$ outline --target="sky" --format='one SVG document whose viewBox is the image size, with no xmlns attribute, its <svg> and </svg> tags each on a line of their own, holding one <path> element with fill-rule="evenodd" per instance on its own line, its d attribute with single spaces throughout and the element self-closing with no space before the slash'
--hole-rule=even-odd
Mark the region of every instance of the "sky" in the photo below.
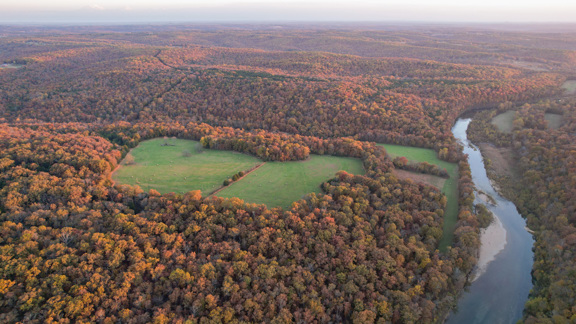
<svg viewBox="0 0 576 324">
<path fill-rule="evenodd" d="M 576 22 L 576 0 L 402 0 L 231 0 L 75 0 L 2 0 L 0 4 L 0 24 L 29 23 L 133 23 L 228 22 L 344 22 L 348 21 L 383 22 L 554 22 Z"/>
</svg>

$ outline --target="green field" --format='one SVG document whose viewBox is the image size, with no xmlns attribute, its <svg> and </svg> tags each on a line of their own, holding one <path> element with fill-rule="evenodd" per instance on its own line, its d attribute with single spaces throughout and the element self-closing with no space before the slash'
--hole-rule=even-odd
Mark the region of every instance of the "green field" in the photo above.
<svg viewBox="0 0 576 324">
<path fill-rule="evenodd" d="M 120 183 L 134 185 L 138 185 L 144 190 L 154 189 L 162 193 L 174 192 L 182 193 L 194 190 L 201 190 L 203 195 L 207 195 L 221 186 L 224 180 L 230 178 L 238 172 L 247 170 L 261 163 L 259 159 L 248 155 L 230 151 L 206 150 L 198 153 L 199 142 L 195 141 L 178 139 L 169 139 L 168 142 L 174 146 L 162 146 L 164 139 L 153 139 L 142 142 L 129 153 L 134 159 L 135 165 L 122 165 L 113 175 L 113 181 Z M 191 156 L 185 157 L 183 151 L 189 152 Z"/>
<path fill-rule="evenodd" d="M 513 130 L 513 123 L 515 116 L 516 111 L 507 111 L 496 116 L 492 119 L 491 123 L 496 126 L 499 131 L 510 134 Z M 562 115 L 553 113 L 545 113 L 545 118 L 548 123 L 548 129 L 557 129 L 561 127 L 562 121 Z"/>
<path fill-rule="evenodd" d="M 2 64 L 0 64 L 0 69 L 14 69 L 21 68 L 22 66 L 22 65 L 6 63 Z"/>
<path fill-rule="evenodd" d="M 576 80 L 568 80 L 563 83 L 562 87 L 568 95 L 569 94 L 576 94 Z"/>
<path fill-rule="evenodd" d="M 491 123 L 496 126 L 499 131 L 506 133 L 512 133 L 513 127 L 513 123 L 516 111 L 507 111 L 505 112 L 500 114 L 496 116 L 492 119 Z"/>
<path fill-rule="evenodd" d="M 305 195 L 313 192 L 320 193 L 320 184 L 332 178 L 337 171 L 343 170 L 353 174 L 365 174 L 361 160 L 353 158 L 311 155 L 307 161 L 287 162 L 268 162 L 239 181 L 234 183 L 216 194 L 221 197 L 237 197 L 251 203 L 265 204 L 269 207 L 279 207 L 288 208 L 295 201 L 300 199 Z"/>
<path fill-rule="evenodd" d="M 545 120 L 547 121 L 549 130 L 550 129 L 557 129 L 561 127 L 562 123 L 562 115 L 553 113 L 545 113 Z"/>
<path fill-rule="evenodd" d="M 442 191 L 447 197 L 447 203 L 443 227 L 443 236 L 438 247 L 441 251 L 445 251 L 448 246 L 452 245 L 454 236 L 453 234 L 457 220 L 458 210 L 458 169 L 457 164 L 440 160 L 434 150 L 421 148 L 387 144 L 377 144 L 383 146 L 392 157 L 400 156 L 404 156 L 412 161 L 425 162 L 436 165 L 447 170 L 450 176 L 444 183 Z"/>
</svg>

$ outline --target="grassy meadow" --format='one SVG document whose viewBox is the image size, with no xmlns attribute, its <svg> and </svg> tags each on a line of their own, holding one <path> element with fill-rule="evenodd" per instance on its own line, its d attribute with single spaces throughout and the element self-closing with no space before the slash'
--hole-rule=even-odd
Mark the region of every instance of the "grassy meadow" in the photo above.
<svg viewBox="0 0 576 324">
<path fill-rule="evenodd" d="M 561 127 L 562 125 L 562 115 L 553 113 L 545 113 L 545 120 L 547 121 L 549 130 L 550 129 L 557 129 Z"/>
<path fill-rule="evenodd" d="M 506 111 L 506 112 L 499 114 L 492 119 L 491 123 L 500 131 L 508 134 L 512 133 L 514 127 L 513 123 L 515 116 L 516 111 Z M 557 129 L 561 127 L 562 123 L 562 115 L 553 113 L 545 113 L 544 117 L 548 124 L 548 129 Z"/>
<path fill-rule="evenodd" d="M 144 190 L 154 189 L 162 193 L 174 192 L 182 193 L 194 190 L 201 190 L 204 197 L 222 186 L 223 181 L 230 178 L 239 171 L 246 171 L 264 162 L 252 156 L 231 151 L 223 151 L 204 149 L 198 150 L 200 144 L 196 141 L 177 139 L 168 139 L 169 146 L 163 146 L 165 139 L 154 139 L 142 142 L 129 153 L 129 157 L 123 161 L 121 166 L 114 172 L 112 177 L 115 182 L 125 184 L 138 185 Z M 355 174 L 365 174 L 361 160 L 353 158 L 312 155 L 308 160 L 291 162 L 269 162 L 220 191 L 215 195 L 228 198 L 237 197 L 251 203 L 265 204 L 269 207 L 279 207 L 288 208 L 295 201 L 312 192 L 319 193 L 321 183 L 334 177 L 336 172 L 342 170 Z M 133 159 L 133 163 L 125 164 L 129 159 Z"/>
<path fill-rule="evenodd" d="M 566 94 L 576 94 L 576 80 L 566 80 L 561 87 L 565 90 Z"/>
<path fill-rule="evenodd" d="M 440 242 L 439 247 L 441 251 L 445 251 L 447 247 L 452 244 L 454 235 L 453 235 L 458 213 L 458 169 L 457 164 L 440 160 L 434 150 L 414 147 L 386 144 L 377 144 L 383 146 L 392 157 L 400 156 L 404 156 L 411 161 L 422 162 L 427 162 L 438 166 L 447 170 L 450 176 L 444 183 L 442 187 L 442 192 L 447 196 L 447 203 L 443 227 L 443 236 Z M 429 184 L 436 185 L 434 182 Z"/>
<path fill-rule="evenodd" d="M 500 131 L 508 134 L 512 133 L 513 127 L 513 123 L 515 116 L 516 112 L 512 110 L 499 114 L 492 119 L 491 123 L 496 126 L 496 128 Z"/>
<path fill-rule="evenodd" d="M 221 186 L 224 180 L 230 178 L 238 172 L 247 170 L 263 162 L 255 157 L 231 151 L 205 150 L 199 151 L 200 143 L 196 141 L 177 139 L 169 139 L 168 142 L 173 146 L 162 146 L 164 139 L 153 139 L 142 142 L 128 154 L 133 157 L 135 163 L 131 165 L 122 165 L 113 175 L 113 180 L 118 183 L 138 185 L 144 190 L 154 189 L 162 193 L 174 192 L 182 193 L 194 190 L 201 190 L 203 195 L 207 195 Z"/>
<path fill-rule="evenodd" d="M 314 192 L 319 193 L 321 183 L 333 178 L 336 172 L 343 170 L 353 174 L 365 174 L 361 160 L 354 158 L 312 155 L 305 161 L 283 162 L 268 162 L 253 172 L 219 192 L 215 195 L 222 197 L 237 197 L 251 203 L 265 204 L 269 207 L 279 207 L 288 208 L 295 201 L 301 199 L 304 195 Z"/>
</svg>

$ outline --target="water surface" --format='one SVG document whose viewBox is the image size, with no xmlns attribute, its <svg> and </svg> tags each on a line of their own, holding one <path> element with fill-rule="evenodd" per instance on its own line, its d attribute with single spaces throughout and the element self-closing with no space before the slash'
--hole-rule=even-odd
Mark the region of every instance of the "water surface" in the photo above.
<svg viewBox="0 0 576 324">
<path fill-rule="evenodd" d="M 493 206 L 488 204 L 487 206 L 501 222 L 506 232 L 506 244 L 501 252 L 486 266 L 486 271 L 481 274 L 460 297 L 457 310 L 450 315 L 446 322 L 450 324 L 497 323 L 516 323 L 522 316 L 522 312 L 530 290 L 532 288 L 531 275 L 533 260 L 532 246 L 534 242 L 532 236 L 526 231 L 526 222 L 517 211 L 516 206 L 511 202 L 500 196 L 492 186 L 487 176 L 482 157 L 478 148 L 468 141 L 465 131 L 472 119 L 458 119 L 452 130 L 453 134 L 464 145 L 464 153 L 468 154 L 468 161 L 471 168 L 473 181 L 477 189 L 482 191 L 494 198 L 497 204 Z"/>
</svg>

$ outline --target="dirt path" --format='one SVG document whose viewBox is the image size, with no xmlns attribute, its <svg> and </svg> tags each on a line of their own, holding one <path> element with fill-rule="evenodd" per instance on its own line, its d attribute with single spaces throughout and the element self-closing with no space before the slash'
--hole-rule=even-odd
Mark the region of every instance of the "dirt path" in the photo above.
<svg viewBox="0 0 576 324">
<path fill-rule="evenodd" d="M 234 183 L 239 181 L 246 177 L 247 175 L 255 171 L 265 164 L 266 163 L 262 163 L 258 165 L 247 171 L 246 171 L 244 175 L 232 183 Z M 228 187 L 229 186 L 221 186 L 221 187 L 217 189 L 211 193 L 206 197 L 209 197 L 215 195 L 222 190 Z M 231 182 L 230 186 L 232 184 Z"/>
</svg>

